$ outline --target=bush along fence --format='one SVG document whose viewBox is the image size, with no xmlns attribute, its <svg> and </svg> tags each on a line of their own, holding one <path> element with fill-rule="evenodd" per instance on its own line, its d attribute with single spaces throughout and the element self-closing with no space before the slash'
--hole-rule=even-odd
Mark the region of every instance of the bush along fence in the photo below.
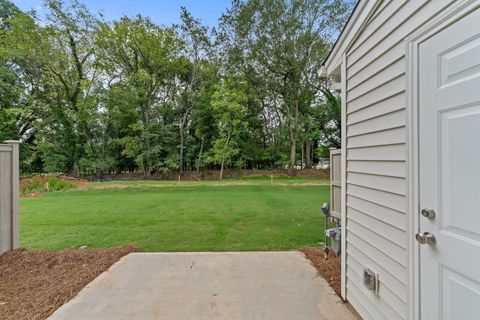
<svg viewBox="0 0 480 320">
<path fill-rule="evenodd" d="M 19 218 L 18 214 L 19 208 L 18 202 L 19 194 L 19 141 L 6 141 L 5 144 L 0 144 L 0 255 L 7 251 L 15 249 L 19 247 Z"/>
</svg>

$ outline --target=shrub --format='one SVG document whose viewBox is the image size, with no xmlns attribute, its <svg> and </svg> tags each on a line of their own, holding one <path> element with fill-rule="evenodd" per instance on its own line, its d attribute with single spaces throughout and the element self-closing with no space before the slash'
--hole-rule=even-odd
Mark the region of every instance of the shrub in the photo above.
<svg viewBox="0 0 480 320">
<path fill-rule="evenodd" d="M 35 176 L 29 181 L 25 183 L 21 184 L 21 193 L 24 194 L 32 193 L 47 192 L 63 190 L 68 190 L 76 187 L 75 183 L 70 181 L 66 181 L 56 176 L 50 175 L 46 176 Z"/>
</svg>

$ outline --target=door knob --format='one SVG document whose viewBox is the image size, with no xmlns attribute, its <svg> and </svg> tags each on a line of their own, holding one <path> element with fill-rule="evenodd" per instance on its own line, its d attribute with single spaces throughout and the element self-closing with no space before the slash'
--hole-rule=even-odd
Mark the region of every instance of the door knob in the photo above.
<svg viewBox="0 0 480 320">
<path fill-rule="evenodd" d="M 419 242 L 420 244 L 424 244 L 435 245 L 436 243 L 436 239 L 434 235 L 428 232 L 423 232 L 425 233 L 417 233 L 415 237 L 418 243 Z"/>
<path fill-rule="evenodd" d="M 436 216 L 436 214 L 434 210 L 430 208 L 425 208 L 421 210 L 422 217 L 423 216 L 429 219 L 434 219 Z"/>
</svg>

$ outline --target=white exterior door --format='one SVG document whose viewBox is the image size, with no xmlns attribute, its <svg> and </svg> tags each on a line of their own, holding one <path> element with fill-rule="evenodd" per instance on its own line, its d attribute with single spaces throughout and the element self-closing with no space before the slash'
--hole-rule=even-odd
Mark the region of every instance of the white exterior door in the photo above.
<svg viewBox="0 0 480 320">
<path fill-rule="evenodd" d="M 476 320 L 480 319 L 480 10 L 476 10 L 420 44 L 419 51 L 419 184 L 419 197 L 420 209 L 431 208 L 424 212 L 427 218 L 419 212 L 420 229 L 417 237 L 420 255 L 420 314 L 422 320 Z M 435 237 L 436 243 L 429 237 L 426 231 Z"/>
</svg>

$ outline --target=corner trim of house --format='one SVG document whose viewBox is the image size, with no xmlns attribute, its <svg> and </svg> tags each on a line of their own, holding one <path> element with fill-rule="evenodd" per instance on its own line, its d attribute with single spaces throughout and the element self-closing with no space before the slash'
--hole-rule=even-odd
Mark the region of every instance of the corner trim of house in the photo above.
<svg viewBox="0 0 480 320">
<path fill-rule="evenodd" d="M 345 300 L 347 300 L 346 284 L 346 240 L 347 236 L 346 232 L 346 222 L 347 224 L 346 215 L 346 177 L 347 173 L 346 162 L 347 153 L 346 142 L 346 110 L 347 82 L 346 53 L 344 52 L 342 57 L 341 72 L 341 191 L 341 222 L 342 220 L 341 229 L 341 280 L 341 297 Z"/>
<path fill-rule="evenodd" d="M 414 234 L 419 231 L 419 188 L 419 153 L 418 136 L 419 132 L 418 123 L 419 98 L 418 85 L 418 68 L 419 46 L 425 41 L 476 9 L 480 8 L 480 3 L 476 0 L 463 0 L 451 2 L 447 7 L 431 20 L 406 39 L 406 58 L 407 62 L 406 73 L 407 103 L 406 102 L 407 114 L 407 140 L 408 144 L 407 153 L 407 176 L 408 180 L 407 187 L 408 221 L 408 270 L 408 303 L 409 307 L 408 314 L 408 318 L 412 320 L 420 320 L 420 260 L 419 247 L 415 240 Z"/>
<path fill-rule="evenodd" d="M 406 58 L 407 62 L 406 78 L 407 84 L 407 141 L 408 145 L 407 152 L 407 175 L 408 181 L 407 185 L 408 225 L 407 235 L 408 239 L 408 264 L 409 268 L 408 277 L 408 291 L 409 319 L 414 320 L 419 319 L 419 295 L 420 291 L 419 284 L 419 249 L 414 240 L 414 234 L 419 230 L 419 223 L 417 215 L 419 203 L 418 194 L 418 128 L 418 116 L 417 112 L 418 108 L 418 44 L 414 41 L 408 41 Z"/>
</svg>

